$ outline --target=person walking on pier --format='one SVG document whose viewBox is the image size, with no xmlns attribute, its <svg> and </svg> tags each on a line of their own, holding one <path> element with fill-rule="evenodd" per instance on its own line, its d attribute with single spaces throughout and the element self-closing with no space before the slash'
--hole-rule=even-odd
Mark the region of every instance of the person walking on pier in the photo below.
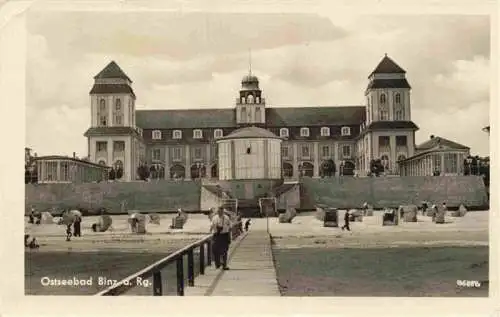
<svg viewBox="0 0 500 317">
<path fill-rule="evenodd" d="M 215 265 L 217 269 L 221 267 L 225 270 L 229 269 L 227 265 L 227 255 L 230 242 L 230 237 L 231 221 L 228 215 L 225 214 L 223 208 L 219 208 L 216 215 L 213 216 L 211 226 L 211 232 L 214 234 L 213 239 L 214 245 L 213 249 L 215 261 Z"/>
<path fill-rule="evenodd" d="M 345 222 L 344 226 L 341 227 L 342 230 L 347 229 L 349 231 L 350 231 L 349 222 L 349 211 L 346 211 L 344 217 L 344 222 Z"/>
</svg>

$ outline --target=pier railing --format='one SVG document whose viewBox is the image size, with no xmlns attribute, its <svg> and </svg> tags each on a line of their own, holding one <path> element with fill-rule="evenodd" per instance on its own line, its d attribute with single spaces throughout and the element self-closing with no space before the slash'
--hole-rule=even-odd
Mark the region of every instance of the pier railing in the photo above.
<svg viewBox="0 0 500 317">
<path fill-rule="evenodd" d="M 183 297 L 187 281 L 187 286 L 191 287 L 195 285 L 195 262 L 194 257 L 196 249 L 199 249 L 199 274 L 204 276 L 206 267 L 212 264 L 213 239 L 213 234 L 208 234 L 203 238 L 180 249 L 160 260 L 133 274 L 125 278 L 111 286 L 96 294 L 96 296 L 113 296 L 126 295 L 127 291 L 135 287 L 141 286 L 142 281 L 152 278 L 152 296 L 160 296 L 164 295 L 162 270 L 175 262 L 176 268 L 176 294 Z M 231 232 L 232 241 L 241 234 L 241 221 L 233 224 Z M 187 260 L 187 279 L 184 274 L 185 272 L 185 260 Z"/>
</svg>

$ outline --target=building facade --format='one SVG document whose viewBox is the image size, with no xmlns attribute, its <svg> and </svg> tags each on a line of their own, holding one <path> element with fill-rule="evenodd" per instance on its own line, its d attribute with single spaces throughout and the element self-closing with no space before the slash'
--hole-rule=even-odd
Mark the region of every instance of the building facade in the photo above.
<svg viewBox="0 0 500 317">
<path fill-rule="evenodd" d="M 123 169 L 123 180 L 128 181 L 138 179 L 138 166 L 147 165 L 164 179 L 219 178 L 217 141 L 238 129 L 251 126 L 267 129 L 282 139 L 281 152 L 282 176 L 286 178 L 311 177 L 320 177 L 333 167 L 338 175 L 368 175 L 371 160 L 380 158 L 387 174 L 399 175 L 400 171 L 398 161 L 405 165 L 406 159 L 415 155 L 415 132 L 419 129 L 411 119 L 411 87 L 406 78 L 406 72 L 386 55 L 368 78 L 368 85 L 365 91 L 366 104 L 357 106 L 311 107 L 271 107 L 267 103 L 257 77 L 251 74 L 243 77 L 233 108 L 215 109 L 160 110 L 135 110 L 136 96 L 132 88 L 132 81 L 113 60 L 94 78 L 95 82 L 90 92 L 91 119 L 90 127 L 87 131 L 89 157 L 92 162 Z"/>
<path fill-rule="evenodd" d="M 34 159 L 34 164 L 36 165 L 37 179 L 37 183 L 41 184 L 46 183 L 81 183 L 98 182 L 107 180 L 110 167 L 97 164 L 75 158 L 63 156 L 42 156 Z"/>
<path fill-rule="evenodd" d="M 429 140 L 417 146 L 415 155 L 406 159 L 402 159 L 399 163 L 401 167 L 400 172 L 400 176 L 453 176 L 466 174 L 464 162 L 470 155 L 470 148 L 466 146 L 459 144 L 441 137 L 431 135 Z"/>
</svg>

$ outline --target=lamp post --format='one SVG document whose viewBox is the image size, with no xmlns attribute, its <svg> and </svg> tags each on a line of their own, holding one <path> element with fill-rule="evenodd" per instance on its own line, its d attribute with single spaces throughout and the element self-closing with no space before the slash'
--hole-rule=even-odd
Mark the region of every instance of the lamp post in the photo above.
<svg viewBox="0 0 500 317">
<path fill-rule="evenodd" d="M 340 161 L 339 172 L 339 176 L 341 176 L 341 178 L 344 174 L 344 169 L 345 161 L 343 160 Z"/>
</svg>

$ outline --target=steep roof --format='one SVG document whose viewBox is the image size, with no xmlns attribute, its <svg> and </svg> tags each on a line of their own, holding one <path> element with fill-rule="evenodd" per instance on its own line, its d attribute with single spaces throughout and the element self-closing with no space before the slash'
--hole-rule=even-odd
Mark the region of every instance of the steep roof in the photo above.
<svg viewBox="0 0 500 317">
<path fill-rule="evenodd" d="M 153 129 L 157 128 L 170 129 L 209 128 L 236 127 L 236 118 L 234 109 L 190 109 L 188 110 L 136 110 L 136 124 L 143 129 Z"/>
<path fill-rule="evenodd" d="M 402 68 L 393 60 L 389 57 L 388 58 L 387 53 L 370 75 L 375 74 L 381 74 L 402 73 L 406 73 L 406 71 Z"/>
<path fill-rule="evenodd" d="M 247 127 L 236 130 L 224 137 L 220 138 L 221 139 L 236 139 L 257 138 L 265 138 L 282 139 L 273 133 L 265 129 L 257 127 L 251 126 L 252 127 Z"/>
<path fill-rule="evenodd" d="M 266 122 L 269 127 L 285 126 L 311 126 L 334 125 L 355 125 L 360 124 L 365 118 L 365 112 L 366 110 L 364 106 L 339 106 L 335 107 L 288 107 L 266 108 Z"/>
<path fill-rule="evenodd" d="M 367 89 L 381 89 L 400 88 L 407 88 L 411 89 L 410 85 L 406 79 L 402 78 L 403 79 L 374 79 L 370 81 L 367 87 Z"/>
<path fill-rule="evenodd" d="M 119 93 L 132 94 L 135 98 L 135 94 L 133 90 L 129 85 L 125 84 L 94 84 L 90 92 L 88 93 L 93 94 L 115 94 Z"/>
<path fill-rule="evenodd" d="M 235 109 L 191 109 L 187 110 L 137 110 L 136 115 L 136 122 L 138 126 L 144 129 L 179 129 L 236 127 L 236 114 Z M 365 117 L 365 106 L 346 106 L 344 107 L 310 107 L 266 108 L 266 124 L 270 127 L 295 126 L 349 125 L 356 125 L 361 124 Z"/>
<path fill-rule="evenodd" d="M 115 61 L 111 61 L 108 65 L 95 76 L 94 75 L 94 79 L 108 79 L 117 78 L 126 79 L 131 82 L 133 81 L 123 72 L 123 71 L 118 65 Z"/>
<path fill-rule="evenodd" d="M 427 150 L 439 147 L 441 146 L 446 148 L 459 149 L 470 149 L 470 148 L 466 146 L 452 141 L 438 136 L 435 136 L 415 147 L 419 150 Z"/>
</svg>

